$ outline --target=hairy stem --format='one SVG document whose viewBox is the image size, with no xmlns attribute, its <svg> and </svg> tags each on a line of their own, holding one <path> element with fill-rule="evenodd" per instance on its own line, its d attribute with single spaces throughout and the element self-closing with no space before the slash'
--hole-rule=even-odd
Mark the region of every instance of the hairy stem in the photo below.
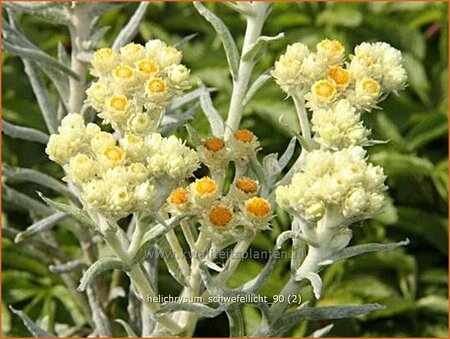
<svg viewBox="0 0 450 339">
<path fill-rule="evenodd" d="M 252 59 L 248 60 L 243 60 L 243 57 L 248 51 L 250 47 L 258 38 L 261 34 L 262 28 L 266 18 L 267 13 L 267 9 L 270 3 L 252 3 L 252 13 L 250 13 L 246 16 L 247 24 L 237 77 L 233 81 L 233 87 L 227 121 L 226 123 L 227 127 L 225 131 L 225 139 L 229 139 L 232 134 L 239 126 L 241 119 L 243 106 L 242 103 L 249 85 L 249 82 L 256 62 Z"/>
</svg>

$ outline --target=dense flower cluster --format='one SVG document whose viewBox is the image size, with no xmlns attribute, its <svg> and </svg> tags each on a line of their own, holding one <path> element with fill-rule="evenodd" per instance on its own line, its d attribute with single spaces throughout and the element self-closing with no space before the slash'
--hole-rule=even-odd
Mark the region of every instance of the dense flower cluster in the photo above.
<svg viewBox="0 0 450 339">
<path fill-rule="evenodd" d="M 189 177 L 198 166 L 198 157 L 195 151 L 185 146 L 180 140 L 173 136 L 165 138 L 156 133 L 143 137 L 132 134 L 127 134 L 116 142 L 112 134 L 100 130 L 97 125 L 90 123 L 86 125 L 82 115 L 73 113 L 66 116 L 58 129 L 58 134 L 51 135 L 46 150 L 51 160 L 56 162 L 63 166 L 67 174 L 65 180 L 72 182 L 78 189 L 81 197 L 87 207 L 110 217 L 120 218 L 137 211 L 151 210 L 155 194 L 154 179 L 160 177 L 165 177 L 176 183 L 185 178 Z"/>
<path fill-rule="evenodd" d="M 325 39 L 316 45 L 316 52 L 311 52 L 303 43 L 296 43 L 287 47 L 286 53 L 275 63 L 275 67 L 272 73 L 276 81 L 284 91 L 290 95 L 297 93 L 304 94 L 309 108 L 313 110 L 332 108 L 337 101 L 343 98 L 348 99 L 353 107 L 359 110 L 371 111 L 386 94 L 405 88 L 406 72 L 402 65 L 402 57 L 400 52 L 386 43 L 363 43 L 355 48 L 354 54 L 350 56 L 350 62 L 345 62 L 344 48 L 339 41 Z"/>
<path fill-rule="evenodd" d="M 184 90 L 190 87 L 190 70 L 180 63 L 182 58 L 182 53 L 172 46 L 168 46 L 160 40 L 150 40 L 144 46 L 139 44 L 131 43 L 121 48 L 119 54 L 109 48 L 100 49 L 95 53 L 91 62 L 93 67 L 91 73 L 98 78 L 86 91 L 88 97 L 87 101 L 98 113 L 105 123 L 110 123 L 115 130 L 122 134 L 131 133 L 138 135 L 144 135 L 154 132 L 158 126 L 168 102 Z"/>
<path fill-rule="evenodd" d="M 306 98 L 306 106 L 312 110 L 311 122 L 314 139 L 313 150 L 306 156 L 303 169 L 294 175 L 289 185 L 277 187 L 276 198 L 280 207 L 300 218 L 311 221 L 318 221 L 326 214 L 336 220 L 355 219 L 372 215 L 382 207 L 385 176 L 382 168 L 366 162 L 363 146 L 367 143 L 370 132 L 361 122 L 361 113 L 373 109 L 387 94 L 405 88 L 406 72 L 402 65 L 401 53 L 386 43 L 363 43 L 355 48 L 354 55 L 350 55 L 350 62 L 344 63 L 344 47 L 337 41 L 325 39 L 316 46 L 316 52 L 310 52 L 305 45 L 298 43 L 288 46 L 286 53 L 276 63 L 272 74 L 283 90 L 291 96 Z"/>
<path fill-rule="evenodd" d="M 209 177 L 203 177 L 190 184 L 188 187 L 178 187 L 172 192 L 167 200 L 174 214 L 190 212 L 195 214 L 201 222 L 201 230 L 214 241 L 218 243 L 226 242 L 232 239 L 236 239 L 248 233 L 253 234 L 258 231 L 266 229 L 270 220 L 272 208 L 269 202 L 265 199 L 257 196 L 259 189 L 258 182 L 248 177 L 242 177 L 235 181 L 226 195 L 223 195 L 217 182 Z"/>
<path fill-rule="evenodd" d="M 307 155 L 303 171 L 295 174 L 290 185 L 279 187 L 276 192 L 276 198 L 280 207 L 301 218 L 312 221 L 320 220 L 326 213 L 338 213 L 333 215 L 338 220 L 345 218 L 355 218 L 372 215 L 381 208 L 384 200 L 383 191 L 387 189 L 384 183 L 386 177 L 381 167 L 367 163 L 365 159 L 366 153 L 364 149 L 358 146 L 354 146 L 335 152 L 320 150 L 315 150 Z"/>
</svg>

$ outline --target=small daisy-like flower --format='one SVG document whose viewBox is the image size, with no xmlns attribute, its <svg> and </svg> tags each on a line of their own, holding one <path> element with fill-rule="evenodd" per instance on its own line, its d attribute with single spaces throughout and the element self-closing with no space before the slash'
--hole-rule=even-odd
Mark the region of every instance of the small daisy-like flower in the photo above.
<svg viewBox="0 0 450 339">
<path fill-rule="evenodd" d="M 148 59 L 143 59 L 137 62 L 136 63 L 136 68 L 138 71 L 142 76 L 147 77 L 156 73 L 160 70 L 156 62 L 153 61 Z"/>
<path fill-rule="evenodd" d="M 339 66 L 331 66 L 328 72 L 328 77 L 329 79 L 334 81 L 337 87 L 344 88 L 349 85 L 349 84 L 351 80 L 350 72 L 347 70 Z"/>
<path fill-rule="evenodd" d="M 69 164 L 65 168 L 69 177 L 66 177 L 76 183 L 80 183 L 87 180 L 91 178 L 95 175 L 96 169 L 96 164 L 94 160 L 85 154 L 80 153 L 75 156 L 71 158 Z"/>
<path fill-rule="evenodd" d="M 245 211 L 247 216 L 256 221 L 260 222 L 264 221 L 265 222 L 267 221 L 270 215 L 271 211 L 271 206 L 269 202 L 265 199 L 260 197 L 254 197 L 249 199 L 245 203 Z"/>
<path fill-rule="evenodd" d="M 381 88 L 378 82 L 370 78 L 364 78 L 356 83 L 354 96 L 354 100 L 357 107 L 362 109 L 369 110 L 375 106 L 381 94 Z"/>
<path fill-rule="evenodd" d="M 311 89 L 311 92 L 316 99 L 323 102 L 327 102 L 332 101 L 336 93 L 336 87 L 331 81 L 327 80 L 320 80 L 316 82 L 315 82 Z"/>
<path fill-rule="evenodd" d="M 148 114 L 144 113 L 139 113 L 135 114 L 128 120 L 127 125 L 128 129 L 134 134 L 141 135 L 146 134 L 150 131 L 153 130 L 154 126 L 153 127 L 154 120 L 152 120 Z"/>
<path fill-rule="evenodd" d="M 110 145 L 105 148 L 99 160 L 102 164 L 107 166 L 108 167 L 116 166 L 120 164 L 124 161 L 125 157 L 125 152 L 119 147 L 114 145 Z"/>
<path fill-rule="evenodd" d="M 106 110 L 99 115 L 100 117 L 105 118 L 105 120 L 110 122 L 113 126 L 117 128 L 125 123 L 129 118 L 132 113 L 132 105 L 126 96 L 119 94 L 120 95 L 115 95 L 110 98 L 107 102 Z"/>
<path fill-rule="evenodd" d="M 130 43 L 125 46 L 121 48 L 120 49 L 120 58 L 122 63 L 130 65 L 134 64 L 137 61 L 141 59 L 145 56 L 145 49 L 142 45 L 134 43 Z"/>
<path fill-rule="evenodd" d="M 94 69 L 91 73 L 96 76 L 101 76 L 105 75 L 116 67 L 119 61 L 119 55 L 110 48 L 103 48 L 96 51 L 93 56 L 91 63 Z"/>
<path fill-rule="evenodd" d="M 138 79 L 133 68 L 127 65 L 119 65 L 114 69 L 112 73 L 114 81 L 113 80 L 112 84 L 115 90 L 123 92 L 130 93 L 134 91 L 136 83 Z"/>
<path fill-rule="evenodd" d="M 241 202 L 250 198 L 257 194 L 258 188 L 258 183 L 254 180 L 250 178 L 246 177 L 241 177 L 231 186 L 230 193 L 230 197 L 240 202 Z"/>
<path fill-rule="evenodd" d="M 224 205 L 219 204 L 211 208 L 208 214 L 208 220 L 215 230 L 221 231 L 229 229 L 232 224 L 231 222 L 233 218 L 233 213 L 231 209 Z"/>
<path fill-rule="evenodd" d="M 331 65 L 341 64 L 344 57 L 344 53 L 345 49 L 339 41 L 335 40 L 325 39 L 318 43 L 316 47 L 317 51 L 317 55 L 322 58 L 326 59 L 327 63 Z"/>
<path fill-rule="evenodd" d="M 127 172 L 129 177 L 129 181 L 132 183 L 141 183 L 147 179 L 149 175 L 149 171 L 144 164 L 139 162 L 135 162 L 127 166 Z"/>
<path fill-rule="evenodd" d="M 220 195 L 219 189 L 217 184 L 214 180 L 209 177 L 204 177 L 197 180 L 189 186 L 191 191 L 194 203 L 200 206 L 204 206 L 210 204 L 214 200 Z"/>
<path fill-rule="evenodd" d="M 149 80 L 146 86 L 146 91 L 148 95 L 152 95 L 158 93 L 163 93 L 166 89 L 166 82 L 161 78 L 153 78 Z"/>
<path fill-rule="evenodd" d="M 98 155 L 102 154 L 105 149 L 109 146 L 113 146 L 115 145 L 115 141 L 113 135 L 109 133 L 102 131 L 93 136 L 90 145 L 93 152 Z"/>
<path fill-rule="evenodd" d="M 142 137 L 132 134 L 126 134 L 124 138 L 119 141 L 120 145 L 125 152 L 128 159 L 135 161 L 141 161 L 144 159 L 146 151 L 145 146 L 144 140 Z"/>
<path fill-rule="evenodd" d="M 226 147 L 225 142 L 222 138 L 212 137 L 205 140 L 198 148 L 198 154 L 201 162 L 207 165 L 208 167 L 216 169 L 222 169 L 226 164 L 228 160 L 228 151 Z"/>
<path fill-rule="evenodd" d="M 105 83 L 100 81 L 92 84 L 86 91 L 87 97 L 87 101 L 94 109 L 98 111 L 102 111 L 104 107 L 105 100 L 109 93 L 108 89 Z"/>
<path fill-rule="evenodd" d="M 171 207 L 173 207 L 176 211 L 180 212 L 184 212 L 188 210 L 189 210 L 190 205 L 189 193 L 187 189 L 183 187 L 179 187 L 172 191 L 167 200 L 167 201 Z"/>
<path fill-rule="evenodd" d="M 232 155 L 235 160 L 242 157 L 246 157 L 257 151 L 259 147 L 259 142 L 257 138 L 250 130 L 246 129 L 240 129 L 234 133 L 230 141 L 230 146 Z"/>
</svg>

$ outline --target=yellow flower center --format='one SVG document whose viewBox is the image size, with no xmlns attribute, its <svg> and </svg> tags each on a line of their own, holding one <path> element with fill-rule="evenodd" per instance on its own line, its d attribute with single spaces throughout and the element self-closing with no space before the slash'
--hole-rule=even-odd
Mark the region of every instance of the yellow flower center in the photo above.
<svg viewBox="0 0 450 339">
<path fill-rule="evenodd" d="M 213 193 L 217 190 L 217 186 L 216 182 L 212 179 L 208 177 L 205 177 L 195 181 L 195 191 L 201 196 Z"/>
<path fill-rule="evenodd" d="M 147 170 L 145 166 L 141 163 L 132 163 L 129 167 L 131 173 L 135 175 L 139 175 L 145 173 L 147 173 Z"/>
<path fill-rule="evenodd" d="M 110 106 L 116 110 L 120 111 L 124 111 L 128 102 L 128 100 L 125 96 L 119 95 L 121 96 L 114 96 L 110 101 Z"/>
<path fill-rule="evenodd" d="M 254 134 L 250 131 L 246 129 L 239 129 L 234 135 L 235 139 L 236 139 L 244 143 L 249 143 L 253 140 L 254 136 Z"/>
<path fill-rule="evenodd" d="M 333 80 L 334 80 L 337 85 L 346 85 L 349 83 L 350 79 L 350 72 L 347 70 L 341 67 L 337 66 L 334 66 L 329 69 L 328 74 L 329 78 Z"/>
<path fill-rule="evenodd" d="M 317 96 L 323 98 L 329 99 L 333 97 L 336 92 L 336 89 L 334 84 L 328 80 L 320 80 L 315 83 L 312 88 L 313 93 Z"/>
<path fill-rule="evenodd" d="M 362 83 L 362 87 L 365 92 L 376 95 L 378 94 L 380 90 L 380 86 L 377 81 L 376 81 L 372 79 L 364 79 Z"/>
<path fill-rule="evenodd" d="M 122 79 L 128 79 L 132 77 L 133 77 L 134 73 L 133 69 L 131 67 L 121 65 L 123 66 L 117 66 L 114 71 L 115 76 Z"/>
<path fill-rule="evenodd" d="M 132 134 L 127 134 L 126 137 L 127 142 L 131 144 L 139 144 L 143 142 L 143 138 L 139 136 Z"/>
<path fill-rule="evenodd" d="M 232 218 L 232 211 L 228 208 L 224 206 L 216 206 L 211 209 L 209 213 L 209 219 L 210 221 L 216 228 L 221 229 L 225 228 L 228 225 Z"/>
<path fill-rule="evenodd" d="M 74 158 L 74 163 L 77 165 L 81 166 L 88 163 L 91 160 L 87 155 L 83 154 L 77 154 Z"/>
<path fill-rule="evenodd" d="M 256 192 L 258 188 L 257 183 L 253 180 L 249 178 L 245 177 L 241 178 L 236 182 L 236 187 L 245 193 L 250 194 L 250 193 L 254 193 Z"/>
<path fill-rule="evenodd" d="M 246 201 L 245 206 L 247 212 L 252 215 L 256 217 L 267 217 L 269 214 L 271 210 L 271 206 L 267 200 L 263 198 L 258 197 L 254 197 Z"/>
<path fill-rule="evenodd" d="M 107 159 L 113 162 L 117 162 L 116 163 L 122 160 L 124 156 L 124 152 L 120 147 L 112 145 L 105 148 L 104 153 Z"/>
<path fill-rule="evenodd" d="M 125 199 L 127 197 L 127 193 L 125 191 L 121 191 L 120 193 L 119 191 L 118 197 L 121 199 Z"/>
<path fill-rule="evenodd" d="M 206 149 L 210 151 L 217 152 L 224 148 L 225 147 L 225 143 L 223 139 L 221 138 L 215 137 L 214 137 L 207 139 L 203 144 L 203 145 Z"/>
<path fill-rule="evenodd" d="M 156 72 L 158 71 L 158 67 L 156 63 L 150 60 L 142 60 L 138 62 L 138 69 L 142 72 L 147 74 L 151 74 Z"/>
<path fill-rule="evenodd" d="M 160 93 L 165 91 L 166 85 L 164 80 L 157 78 L 149 81 L 148 86 L 149 91 L 152 93 Z"/>
<path fill-rule="evenodd" d="M 174 204 L 175 205 L 181 205 L 187 202 L 188 200 L 188 192 L 185 188 L 181 187 L 180 187 L 172 191 L 172 192 L 169 198 L 170 203 Z"/>
</svg>

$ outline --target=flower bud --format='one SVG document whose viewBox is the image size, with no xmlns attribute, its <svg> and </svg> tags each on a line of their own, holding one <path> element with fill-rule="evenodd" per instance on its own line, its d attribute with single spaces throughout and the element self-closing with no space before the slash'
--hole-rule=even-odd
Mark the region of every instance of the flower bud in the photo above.
<svg viewBox="0 0 450 339">
<path fill-rule="evenodd" d="M 120 58 L 122 63 L 130 65 L 134 64 L 137 61 L 145 57 L 145 49 L 142 45 L 134 43 L 130 43 L 119 49 L 121 50 L 120 51 Z"/>
<path fill-rule="evenodd" d="M 119 61 L 119 55 L 110 48 L 102 48 L 94 53 L 91 63 L 94 68 L 93 75 L 98 76 L 104 76 L 116 67 Z"/>
</svg>

